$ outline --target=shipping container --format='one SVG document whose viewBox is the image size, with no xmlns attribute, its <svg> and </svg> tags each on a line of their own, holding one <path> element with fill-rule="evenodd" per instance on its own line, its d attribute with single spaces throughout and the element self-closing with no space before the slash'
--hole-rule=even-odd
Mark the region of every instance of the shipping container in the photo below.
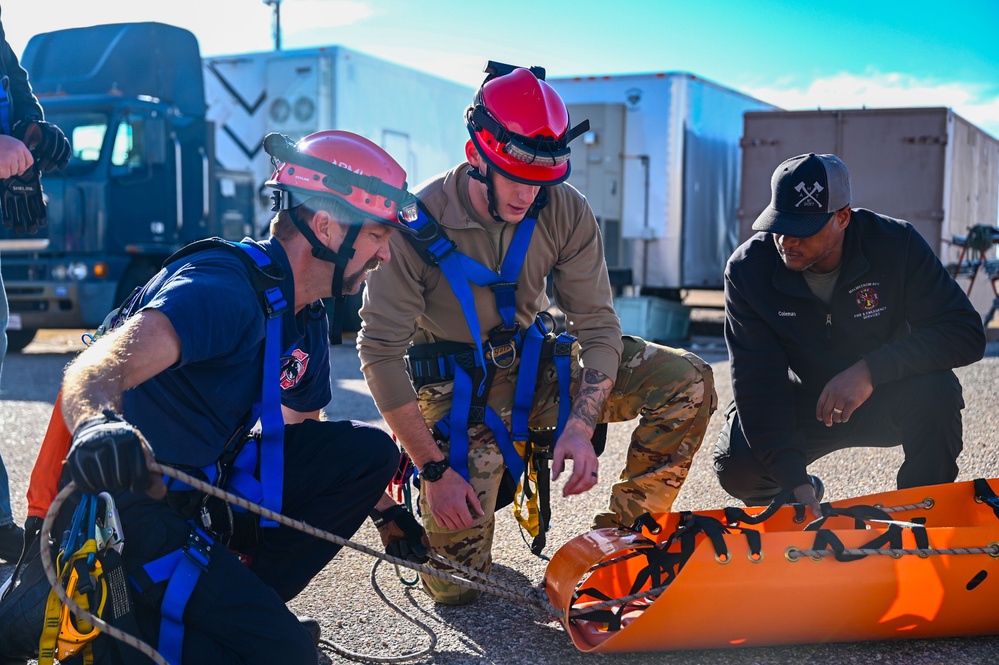
<svg viewBox="0 0 999 665">
<path fill-rule="evenodd" d="M 658 73 L 548 79 L 568 105 L 572 122 L 590 119 L 590 131 L 573 144 L 571 183 L 586 195 L 602 227 L 608 265 L 616 287 L 633 286 L 628 291 L 678 300 L 683 289 L 721 289 L 723 267 L 738 241 L 738 208 L 743 112 L 776 108 L 741 92 L 683 72 Z"/>
<path fill-rule="evenodd" d="M 203 62 L 207 116 L 216 126 L 216 159 L 222 168 L 253 171 L 258 188 L 255 204 L 258 231 L 262 233 L 273 214 L 270 210 L 270 190 L 263 185 L 274 169 L 262 148 L 263 137 L 270 132 L 281 132 L 296 140 L 314 132 L 329 129 L 340 129 L 357 133 L 380 145 L 406 169 L 410 186 L 416 184 L 463 161 L 467 134 L 464 123 L 464 109 L 473 101 L 474 89 L 340 46 L 250 53 L 207 57 Z"/>
</svg>

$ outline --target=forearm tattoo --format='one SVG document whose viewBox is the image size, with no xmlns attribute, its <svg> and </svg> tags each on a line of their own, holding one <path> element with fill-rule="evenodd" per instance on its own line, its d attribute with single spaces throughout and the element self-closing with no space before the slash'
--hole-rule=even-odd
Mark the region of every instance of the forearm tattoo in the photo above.
<svg viewBox="0 0 999 665">
<path fill-rule="evenodd" d="M 613 385 L 611 379 L 601 372 L 593 369 L 584 369 L 579 388 L 572 405 L 572 415 L 577 418 L 589 427 L 594 428 L 598 422 L 607 398 Z"/>
</svg>

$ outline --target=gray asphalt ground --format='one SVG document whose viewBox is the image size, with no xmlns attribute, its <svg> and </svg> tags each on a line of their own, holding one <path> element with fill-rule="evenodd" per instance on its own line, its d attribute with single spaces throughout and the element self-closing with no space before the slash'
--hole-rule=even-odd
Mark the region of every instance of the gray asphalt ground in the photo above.
<svg viewBox="0 0 999 665">
<path fill-rule="evenodd" d="M 999 641 L 994 636 L 675 652 L 588 655 L 577 651 L 560 625 L 534 608 L 489 596 L 461 608 L 437 606 L 421 593 L 399 583 L 390 565 L 378 570 L 379 587 L 394 601 L 429 625 L 439 637 L 435 652 L 416 662 L 450 665 L 469 663 L 585 663 L 650 665 L 654 663 L 744 665 L 823 663 L 829 665 L 882 664 L 999 663 Z M 294 612 L 315 617 L 322 623 L 324 636 L 355 652 L 384 657 L 400 656 L 427 647 L 428 637 L 390 611 L 373 592 L 369 578 L 373 558 L 345 549 L 290 606 Z M 9 355 L 4 365 L 0 406 L 0 445 L 11 479 L 15 519 L 23 521 L 28 477 L 52 409 L 62 370 L 80 348 L 78 332 L 45 332 L 21 354 Z M 999 461 L 994 451 L 999 425 L 999 346 L 991 343 L 988 357 L 958 372 L 965 392 L 965 449 L 960 460 L 960 480 L 999 477 Z M 902 457 L 897 449 L 853 449 L 824 458 L 810 468 L 826 482 L 827 501 L 894 489 L 894 477 Z M 562 499 L 558 481 L 553 492 L 554 523 L 547 553 L 587 528 L 592 514 L 605 504 L 613 478 L 622 466 L 631 426 L 619 423 L 611 427 L 599 485 L 585 495 Z M 332 350 L 334 400 L 327 410 L 333 419 L 354 418 L 383 424 L 365 388 L 351 340 Z M 545 562 L 530 554 L 511 515 L 505 511 L 498 517 L 494 572 L 504 583 L 524 587 L 537 586 L 544 578 Z M 720 424 L 720 412 L 714 418 L 675 509 L 705 509 L 734 504 L 720 488 L 711 470 L 711 453 Z M 687 346 L 713 364 L 721 405 L 731 397 L 725 348 L 718 338 L 695 338 Z M 754 612 L 754 607 L 731 607 L 719 596 L 715 616 L 704 616 L 704 622 L 738 621 L 739 614 Z M 368 522 L 357 535 L 357 541 L 373 547 L 380 545 L 375 530 Z M 823 602 L 802 589 L 802 605 L 787 608 L 787 612 L 807 612 L 809 607 Z M 321 663 L 351 662 L 324 646 Z M 5 579 L 12 568 L 0 565 L 0 579 Z M 997 612 L 993 604 L 979 608 L 984 612 Z"/>
</svg>

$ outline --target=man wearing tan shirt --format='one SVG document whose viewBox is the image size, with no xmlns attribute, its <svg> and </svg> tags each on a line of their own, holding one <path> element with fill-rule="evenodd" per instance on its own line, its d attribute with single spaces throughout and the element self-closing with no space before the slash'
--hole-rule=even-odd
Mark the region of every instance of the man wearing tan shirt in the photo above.
<svg viewBox="0 0 999 665">
<path fill-rule="evenodd" d="M 495 508 L 522 478 L 524 446 L 542 460 L 538 483 L 545 484 L 544 458 L 551 458 L 551 479 L 557 479 L 572 459 L 571 474 L 562 491 L 565 496 L 587 492 L 598 480 L 598 458 L 591 441 L 597 424 L 641 418 L 632 436 L 627 463 L 613 489 L 607 511 L 595 515 L 594 528 L 631 524 L 642 514 L 669 511 L 716 405 L 711 368 L 694 354 L 622 335 L 613 302 L 598 224 L 584 197 L 569 184 L 569 141 L 587 128 L 585 123 L 571 128 L 566 108 L 539 68 L 525 69 L 490 63 L 487 77 L 465 115 L 470 135 L 465 162 L 417 187 L 423 213 L 411 223 L 425 243 L 392 239 L 393 260 L 370 274 L 361 314 L 363 325 L 357 341 L 363 371 L 376 404 L 420 472 L 422 514 L 434 553 L 486 572 L 490 569 Z M 479 592 L 426 576 L 423 587 L 439 602 L 459 604 L 471 601 Z M 550 273 L 569 334 L 556 337 L 547 311 L 546 281 Z M 554 449 L 546 446 L 527 431 L 554 433 Z M 547 525 L 542 504 L 541 538 Z"/>
</svg>

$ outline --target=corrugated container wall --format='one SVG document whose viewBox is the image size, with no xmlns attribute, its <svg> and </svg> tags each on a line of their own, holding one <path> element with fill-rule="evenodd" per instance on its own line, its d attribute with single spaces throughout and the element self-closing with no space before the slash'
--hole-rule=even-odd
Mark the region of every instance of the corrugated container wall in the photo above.
<svg viewBox="0 0 999 665">
<path fill-rule="evenodd" d="M 754 98 L 687 73 L 661 73 L 548 79 L 568 105 L 573 124 L 589 117 L 592 131 L 573 144 L 572 173 L 569 181 L 587 196 L 603 230 L 609 268 L 631 271 L 631 282 L 648 289 L 717 288 L 722 285 L 722 269 L 738 238 L 737 211 L 741 156 L 739 147 L 743 111 L 775 108 Z"/>
</svg>

